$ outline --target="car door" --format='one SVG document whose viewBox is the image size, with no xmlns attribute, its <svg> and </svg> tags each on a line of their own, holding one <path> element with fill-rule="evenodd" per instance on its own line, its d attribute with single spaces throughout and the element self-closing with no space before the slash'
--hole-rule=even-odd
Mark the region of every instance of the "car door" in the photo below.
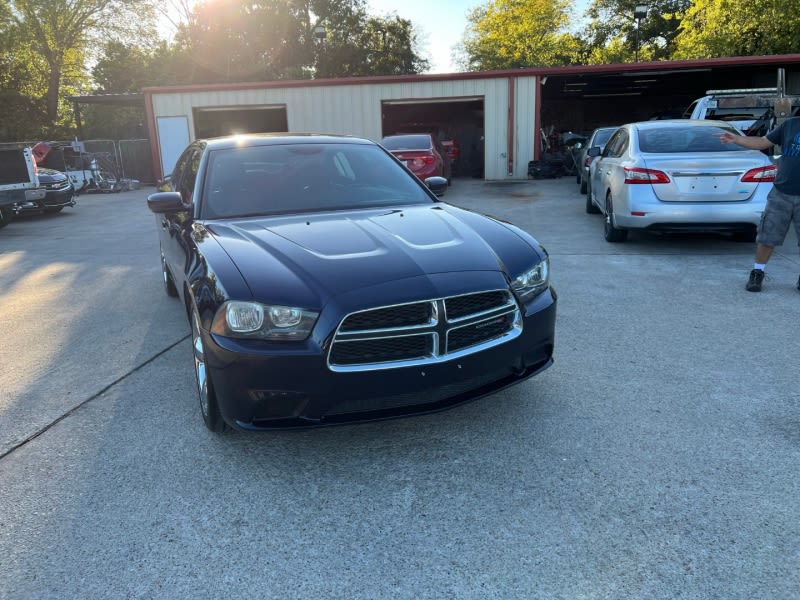
<svg viewBox="0 0 800 600">
<path fill-rule="evenodd" d="M 189 251 L 188 244 L 189 240 L 188 235 L 193 216 L 193 196 L 202 147 L 196 144 L 191 144 L 179 157 L 170 179 L 170 190 L 180 193 L 184 209 L 176 212 L 159 214 L 161 250 L 164 256 L 167 266 L 178 289 L 182 289 L 184 283 Z"/>
<path fill-rule="evenodd" d="M 592 182 L 592 191 L 595 203 L 605 212 L 605 200 L 607 193 L 611 190 L 612 197 L 620 192 L 619 188 L 624 180 L 624 175 L 620 178 L 625 151 L 628 145 L 629 135 L 625 128 L 620 128 L 611 137 L 599 157 L 591 164 Z"/>
</svg>

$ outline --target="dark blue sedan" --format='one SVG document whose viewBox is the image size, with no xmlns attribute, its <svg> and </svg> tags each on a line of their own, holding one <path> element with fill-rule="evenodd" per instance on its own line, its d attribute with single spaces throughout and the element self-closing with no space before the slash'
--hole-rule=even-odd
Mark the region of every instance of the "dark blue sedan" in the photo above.
<svg viewBox="0 0 800 600">
<path fill-rule="evenodd" d="M 319 426 L 437 411 L 496 391 L 534 375 L 552 364 L 557 296 L 550 285 L 548 253 L 529 234 L 509 224 L 443 203 L 436 197 L 448 187 L 445 179 L 436 176 L 421 182 L 387 151 L 371 141 L 349 137 L 286 134 L 241 136 L 194 141 L 179 157 L 166 190 L 150 195 L 147 205 L 156 215 L 166 293 L 181 299 L 191 324 L 193 357 L 203 419 L 211 431 Z"/>
</svg>

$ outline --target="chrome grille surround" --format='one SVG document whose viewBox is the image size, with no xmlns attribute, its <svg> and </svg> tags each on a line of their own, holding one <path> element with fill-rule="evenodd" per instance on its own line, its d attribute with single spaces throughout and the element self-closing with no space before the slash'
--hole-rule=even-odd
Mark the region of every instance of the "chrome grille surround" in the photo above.
<svg viewBox="0 0 800 600">
<path fill-rule="evenodd" d="M 331 342 L 327 357 L 329 370 L 336 372 L 371 371 L 439 363 L 475 353 L 506 342 L 519 336 L 522 330 L 522 316 L 515 297 L 507 288 L 380 307 L 350 313 L 339 324 Z M 428 319 L 420 319 L 418 315 L 428 315 Z"/>
</svg>

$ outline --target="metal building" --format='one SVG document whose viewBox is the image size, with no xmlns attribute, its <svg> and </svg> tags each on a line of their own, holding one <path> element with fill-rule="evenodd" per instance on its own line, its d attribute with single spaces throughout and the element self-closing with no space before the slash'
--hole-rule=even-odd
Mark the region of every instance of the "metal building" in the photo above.
<svg viewBox="0 0 800 600">
<path fill-rule="evenodd" d="M 800 86 L 800 54 L 682 61 L 525 69 L 472 73 L 198 85 L 144 88 L 143 94 L 155 176 L 170 173 L 181 150 L 193 139 L 235 133 L 276 131 L 342 133 L 379 141 L 384 135 L 421 130 L 440 132 L 456 140 L 461 148 L 462 173 L 494 180 L 526 179 L 528 162 L 539 158 L 542 152 L 541 138 L 546 131 L 587 131 L 595 127 L 651 118 L 658 114 L 679 112 L 708 88 L 761 87 L 775 78 L 776 67 L 786 67 L 789 88 Z"/>
<path fill-rule="evenodd" d="M 233 133 L 280 131 L 337 133 L 354 135 L 378 141 L 385 135 L 416 130 L 440 131 L 459 142 L 465 164 L 480 165 L 486 179 L 524 178 L 534 150 L 534 109 L 537 97 L 537 77 L 533 75 L 491 73 L 436 76 L 382 77 L 189 86 L 145 89 L 144 93 L 155 166 L 160 173 L 169 173 L 181 150 L 193 139 Z"/>
</svg>

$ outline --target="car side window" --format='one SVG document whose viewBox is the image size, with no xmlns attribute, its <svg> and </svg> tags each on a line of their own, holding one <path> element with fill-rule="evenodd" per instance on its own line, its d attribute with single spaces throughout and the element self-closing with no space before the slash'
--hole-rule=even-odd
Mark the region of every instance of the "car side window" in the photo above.
<svg viewBox="0 0 800 600">
<path fill-rule="evenodd" d="M 602 156 L 611 157 L 617 157 L 621 155 L 627 143 L 627 134 L 622 128 L 612 135 L 605 147 Z"/>
<path fill-rule="evenodd" d="M 192 198 L 202 150 L 194 145 L 188 148 L 179 158 L 173 171 L 172 182 L 173 189 L 181 194 L 183 204 L 188 206 L 192 202 Z"/>
</svg>

